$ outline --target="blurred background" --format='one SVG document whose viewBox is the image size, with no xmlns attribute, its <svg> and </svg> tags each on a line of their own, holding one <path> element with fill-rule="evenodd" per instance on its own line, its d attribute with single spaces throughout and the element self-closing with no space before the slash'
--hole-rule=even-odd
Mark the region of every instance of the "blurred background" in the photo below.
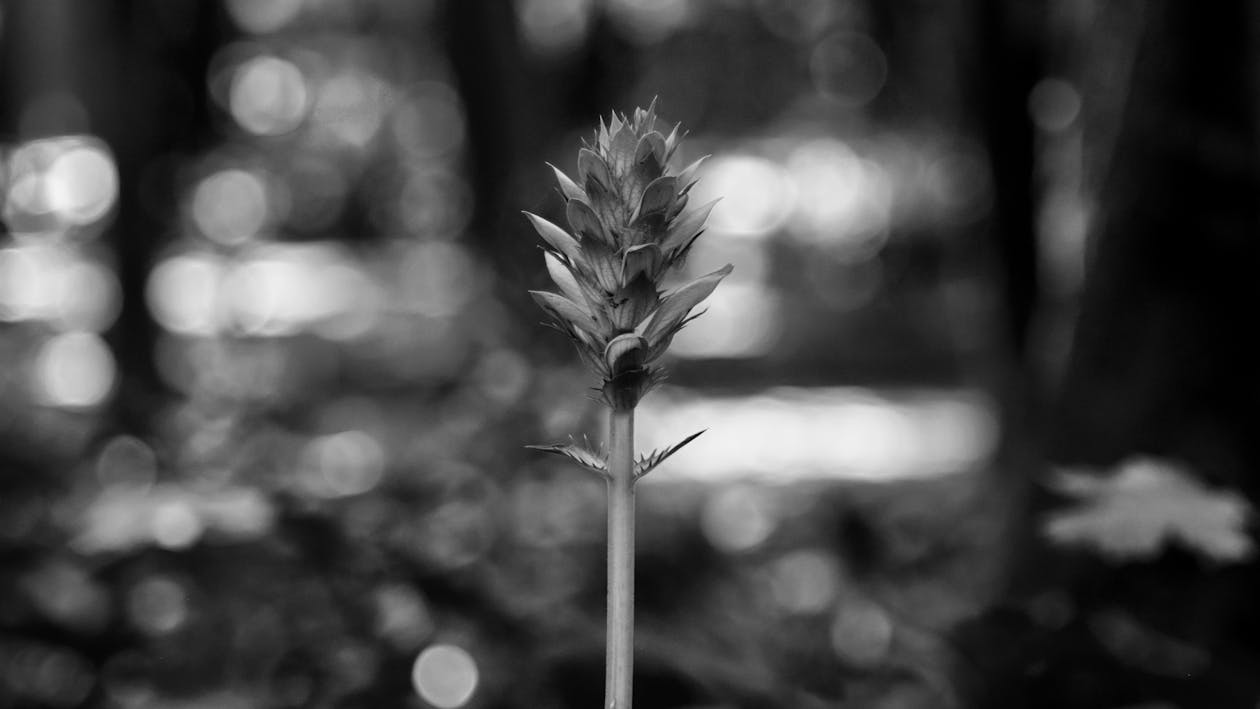
<svg viewBox="0 0 1260 709">
<path fill-rule="evenodd" d="M 648 708 L 1256 707 L 1260 691 L 1253 501 L 1260 492 L 1259 347 L 1246 344 L 1260 294 L 1257 14 L 1250 2 L 959 0 L 944 3 L 802 0 L 5 0 L 0 14 L 0 707 L 393 707 L 566 709 L 602 702 L 605 506 L 601 480 L 522 446 L 604 433 L 602 411 L 585 396 L 593 380 L 524 294 L 547 283 L 537 239 L 519 210 L 559 219 L 561 203 L 545 161 L 569 170 L 600 116 L 657 101 L 659 115 L 690 130 L 679 164 L 709 154 L 696 191 L 723 198 L 687 267 L 701 274 L 729 261 L 737 267 L 673 348 L 670 383 L 639 408 L 642 451 L 709 429 L 640 486 L 636 699 Z"/>
</svg>

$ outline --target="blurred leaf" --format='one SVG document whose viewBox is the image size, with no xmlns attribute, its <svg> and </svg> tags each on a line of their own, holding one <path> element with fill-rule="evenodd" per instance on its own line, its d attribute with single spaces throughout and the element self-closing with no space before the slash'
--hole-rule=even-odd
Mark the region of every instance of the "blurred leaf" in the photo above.
<svg viewBox="0 0 1260 709">
<path fill-rule="evenodd" d="M 1166 542 L 1174 540 L 1211 559 L 1220 562 L 1242 562 L 1254 554 L 1254 543 L 1244 530 L 1251 510 L 1245 499 L 1235 492 L 1210 490 L 1187 471 L 1170 461 L 1136 457 L 1123 463 L 1109 478 L 1083 472 L 1062 471 L 1054 484 L 1059 491 L 1078 500 L 1079 504 L 1050 516 L 1045 523 L 1044 532 L 1054 542 L 1063 545 L 1086 545 L 1115 560 L 1143 559 L 1157 556 Z"/>
</svg>

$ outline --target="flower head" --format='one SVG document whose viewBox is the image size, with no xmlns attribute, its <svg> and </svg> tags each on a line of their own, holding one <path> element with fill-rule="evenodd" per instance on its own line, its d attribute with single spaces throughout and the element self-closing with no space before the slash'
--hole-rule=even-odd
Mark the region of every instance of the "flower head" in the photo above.
<svg viewBox="0 0 1260 709">
<path fill-rule="evenodd" d="M 547 268 L 560 293 L 530 291 L 556 327 L 573 339 L 584 359 L 603 379 L 603 399 L 614 408 L 631 408 L 664 377 L 657 363 L 678 331 L 693 317 L 692 311 L 733 268 L 729 265 L 666 293 L 659 288 L 665 275 L 682 261 L 701 232 L 715 201 L 688 210 L 688 196 L 703 158 L 672 174 L 667 166 L 680 141 L 678 124 L 665 135 L 659 129 L 654 105 L 634 110 L 633 119 L 615 113 L 578 152 L 576 180 L 552 166 L 565 202 L 568 231 L 536 215 L 525 213 L 545 242 Z"/>
</svg>

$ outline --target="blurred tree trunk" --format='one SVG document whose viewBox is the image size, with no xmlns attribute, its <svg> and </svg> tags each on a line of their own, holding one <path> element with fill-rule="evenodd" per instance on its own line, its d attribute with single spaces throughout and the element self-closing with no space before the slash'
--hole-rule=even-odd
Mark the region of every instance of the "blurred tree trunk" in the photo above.
<svg viewBox="0 0 1260 709">
<path fill-rule="evenodd" d="M 512 322 L 536 322 L 536 309 L 524 289 L 541 287 L 545 277 L 538 257 L 536 236 L 520 214 L 521 209 L 543 213 L 560 205 L 546 160 L 571 172 L 577 144 L 562 143 L 576 129 L 584 135 L 596 125 L 597 117 L 617 108 L 621 86 L 631 80 L 630 73 L 612 71 L 624 64 L 627 48 L 613 38 L 605 21 L 596 21 L 582 46 L 558 56 L 536 56 L 518 32 L 512 3 L 451 2 L 444 5 L 443 21 L 446 50 L 465 107 L 469 132 L 469 174 L 477 205 L 469 231 L 473 241 L 502 277 L 496 280 L 504 290 L 504 302 L 529 314 Z M 546 330 L 529 326 L 527 336 Z"/>
<path fill-rule="evenodd" d="M 1242 489 L 1253 501 L 1260 498 L 1260 441 L 1255 434 L 1255 407 L 1260 403 L 1259 350 L 1246 335 L 1260 291 L 1255 274 L 1260 264 L 1260 150 L 1256 106 L 1255 10 L 1247 0 L 1231 0 L 1203 7 L 1170 1 L 1096 8 L 1090 32 L 1105 33 L 1118 11 L 1141 18 L 1142 27 L 1115 146 L 1102 186 L 1081 311 L 1065 375 L 1049 411 L 1048 454 L 1055 464 L 1109 467 L 1136 453 L 1184 462 L 1211 487 Z M 1251 707 L 1260 686 L 1252 669 L 1260 659 L 1254 649 L 1260 622 L 1253 599 L 1260 586 L 1254 566 L 1217 567 L 1173 548 L 1154 559 L 1107 565 L 1094 554 L 1050 548 L 1038 535 L 1043 513 L 1058 503 L 1039 491 L 1023 511 L 1024 526 L 1013 568 L 1015 583 L 1007 602 L 961 633 L 982 665 L 970 706 L 1111 707 L 1150 701 L 1174 702 L 1176 706 Z M 1156 659 L 1171 647 L 1208 658 L 1193 671 L 1170 671 Z M 1108 629 L 1118 617 L 1127 623 L 1127 652 Z M 1087 137 L 1087 150 L 1102 148 Z"/>
<path fill-rule="evenodd" d="M 80 57 L 80 63 L 92 67 L 81 93 L 97 126 L 96 131 L 114 149 L 119 175 L 120 192 L 116 216 L 106 236 L 115 253 L 123 301 L 119 317 L 107 337 L 118 362 L 120 384 L 113 407 L 114 427 L 134 435 L 145 435 L 165 398 L 165 388 L 158 374 L 154 350 L 160 329 L 146 306 L 145 289 L 154 260 L 178 222 L 179 199 L 174 158 L 192 155 L 214 139 L 206 90 L 210 59 L 227 35 L 221 5 L 193 0 L 113 0 L 78 8 L 82 30 L 104 38 L 93 55 Z"/>
<path fill-rule="evenodd" d="M 113 153 L 119 180 L 118 203 L 103 238 L 110 248 L 122 295 L 120 315 L 106 336 L 117 363 L 119 385 L 102 427 L 106 433 L 116 430 L 145 436 L 164 392 L 153 356 L 158 330 L 146 306 L 145 287 L 152 261 L 176 214 L 157 209 L 176 204 L 174 173 L 158 169 L 174 155 L 194 149 L 210 138 L 209 108 L 204 98 L 208 62 L 222 35 L 219 4 L 182 0 L 110 0 L 85 4 L 61 0 L 11 0 L 3 6 L 3 35 L 0 39 L 0 134 L 6 142 L 56 135 L 87 133 L 102 138 Z M 34 121 L 27 114 L 28 109 L 51 97 L 59 97 L 61 110 L 43 110 Z"/>
</svg>

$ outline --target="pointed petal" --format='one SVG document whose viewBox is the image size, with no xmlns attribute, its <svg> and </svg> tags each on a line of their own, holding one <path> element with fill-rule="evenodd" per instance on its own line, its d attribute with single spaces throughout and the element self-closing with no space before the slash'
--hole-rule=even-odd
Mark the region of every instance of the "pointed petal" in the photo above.
<svg viewBox="0 0 1260 709">
<path fill-rule="evenodd" d="M 562 193 L 567 200 L 578 199 L 585 199 L 586 195 L 582 188 L 566 174 L 554 165 L 547 163 L 551 168 L 555 174 L 556 179 Z"/>
<path fill-rule="evenodd" d="M 556 225 L 543 218 L 528 212 L 523 212 L 535 229 L 548 245 L 574 262 L 581 262 L 581 251 L 577 241 L 562 229 Z"/>
<path fill-rule="evenodd" d="M 552 279 L 560 289 L 564 296 L 576 304 L 583 305 L 587 302 L 583 291 L 572 272 L 552 253 L 546 252 L 544 256 L 547 269 Z"/>
<path fill-rule="evenodd" d="M 579 150 L 578 163 L 578 177 L 580 182 L 585 183 L 592 178 L 604 188 L 611 188 L 612 180 L 608 165 L 594 151 L 584 148 Z"/>
<path fill-rule="evenodd" d="M 594 239 L 612 245 L 613 241 L 592 207 L 584 201 L 578 200 L 569 200 L 566 209 L 566 215 L 570 226 L 577 235 L 583 239 Z"/>
<path fill-rule="evenodd" d="M 721 280 L 734 269 L 729 264 L 723 268 L 699 278 L 664 296 L 658 309 L 647 323 L 642 335 L 652 344 L 672 333 L 686 317 L 692 309 L 711 294 Z"/>
<path fill-rule="evenodd" d="M 629 223 L 633 224 L 651 215 L 665 214 L 673 205 L 677 197 L 676 190 L 677 178 L 673 176 L 665 176 L 652 181 L 644 190 L 638 206 L 631 218 Z"/>
</svg>

